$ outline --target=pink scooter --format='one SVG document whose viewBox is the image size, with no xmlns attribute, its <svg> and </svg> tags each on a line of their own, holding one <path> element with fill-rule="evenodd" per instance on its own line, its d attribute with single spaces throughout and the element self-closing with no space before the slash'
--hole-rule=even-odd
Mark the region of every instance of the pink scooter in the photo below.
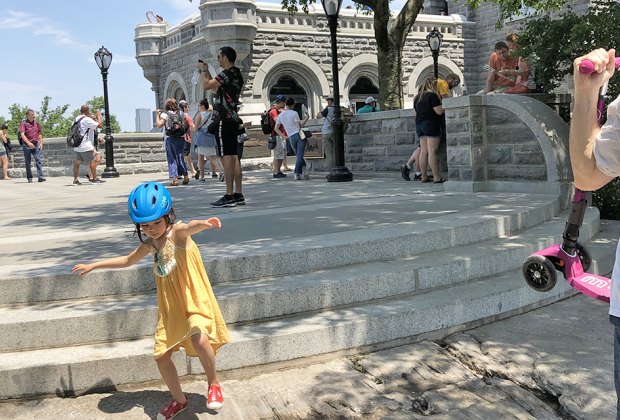
<svg viewBox="0 0 620 420">
<path fill-rule="evenodd" d="M 584 191 L 575 188 L 570 215 L 564 229 L 562 245 L 556 244 L 534 253 L 525 259 L 522 265 L 522 273 L 529 286 L 540 292 L 547 292 L 555 286 L 557 279 L 556 271 L 562 272 L 565 278 L 573 288 L 589 296 L 605 302 L 610 302 L 611 279 L 593 274 L 587 273 L 592 261 L 590 252 L 586 246 L 578 241 L 579 230 L 582 225 L 587 203 Z M 604 111 L 604 102 L 607 89 L 607 83 L 601 89 L 597 106 L 599 125 Z M 589 75 L 595 70 L 592 62 L 585 60 L 580 65 L 579 70 L 581 74 Z M 615 61 L 616 69 L 620 68 L 620 56 Z"/>
</svg>

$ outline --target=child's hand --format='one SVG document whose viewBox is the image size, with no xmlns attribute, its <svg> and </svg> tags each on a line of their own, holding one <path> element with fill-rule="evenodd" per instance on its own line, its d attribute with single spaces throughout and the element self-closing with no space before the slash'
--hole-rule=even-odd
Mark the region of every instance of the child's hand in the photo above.
<svg viewBox="0 0 620 420">
<path fill-rule="evenodd" d="M 77 273 L 81 275 L 87 274 L 87 273 L 91 272 L 94 268 L 92 264 L 78 264 L 73 267 L 72 272 L 73 273 Z"/>
<path fill-rule="evenodd" d="M 220 219 L 216 217 L 212 217 L 208 219 L 205 222 L 209 229 L 210 228 L 217 228 L 217 229 L 221 228 L 222 225 Z"/>
</svg>

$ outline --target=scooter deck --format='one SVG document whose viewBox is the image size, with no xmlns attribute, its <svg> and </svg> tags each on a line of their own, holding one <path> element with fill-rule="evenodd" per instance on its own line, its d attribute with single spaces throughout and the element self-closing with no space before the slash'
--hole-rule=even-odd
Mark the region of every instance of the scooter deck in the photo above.
<svg viewBox="0 0 620 420">
<path fill-rule="evenodd" d="M 583 267 L 578 255 L 568 255 L 558 243 L 549 247 L 534 253 L 533 255 L 540 255 L 548 258 L 553 256 L 564 262 L 564 277 L 573 288 L 589 296 L 601 301 L 609 303 L 610 301 L 611 279 L 601 276 L 584 272 Z"/>
</svg>

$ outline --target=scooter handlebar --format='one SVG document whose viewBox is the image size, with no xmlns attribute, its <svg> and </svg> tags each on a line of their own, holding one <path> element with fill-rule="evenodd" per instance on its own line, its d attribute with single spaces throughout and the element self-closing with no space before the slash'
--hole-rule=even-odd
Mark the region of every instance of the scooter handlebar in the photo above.
<svg viewBox="0 0 620 420">
<path fill-rule="evenodd" d="M 579 66 L 579 70 L 580 74 L 585 75 L 589 75 L 593 73 L 594 71 L 594 67 L 593 63 L 589 60 L 586 59 L 581 62 Z M 618 69 L 620 68 L 620 57 L 616 57 L 615 60 L 615 68 Z"/>
</svg>

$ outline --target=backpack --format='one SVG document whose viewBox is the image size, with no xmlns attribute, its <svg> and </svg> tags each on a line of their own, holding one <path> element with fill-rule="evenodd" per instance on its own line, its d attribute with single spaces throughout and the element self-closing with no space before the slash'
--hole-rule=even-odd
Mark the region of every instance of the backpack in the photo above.
<svg viewBox="0 0 620 420">
<path fill-rule="evenodd" d="M 265 134 L 271 134 L 273 130 L 273 128 L 271 124 L 269 114 L 270 110 L 265 110 L 261 115 L 260 123 L 261 125 L 262 132 Z"/>
<path fill-rule="evenodd" d="M 82 116 L 74 122 L 68 131 L 66 139 L 68 146 L 74 148 L 80 146 L 85 136 L 87 135 L 90 128 L 82 135 L 80 132 L 80 123 L 85 116 Z"/>
<path fill-rule="evenodd" d="M 179 137 L 183 138 L 188 131 L 189 125 L 183 111 L 178 112 L 168 112 L 168 117 L 165 124 L 166 128 L 166 135 L 172 137 Z"/>
</svg>

